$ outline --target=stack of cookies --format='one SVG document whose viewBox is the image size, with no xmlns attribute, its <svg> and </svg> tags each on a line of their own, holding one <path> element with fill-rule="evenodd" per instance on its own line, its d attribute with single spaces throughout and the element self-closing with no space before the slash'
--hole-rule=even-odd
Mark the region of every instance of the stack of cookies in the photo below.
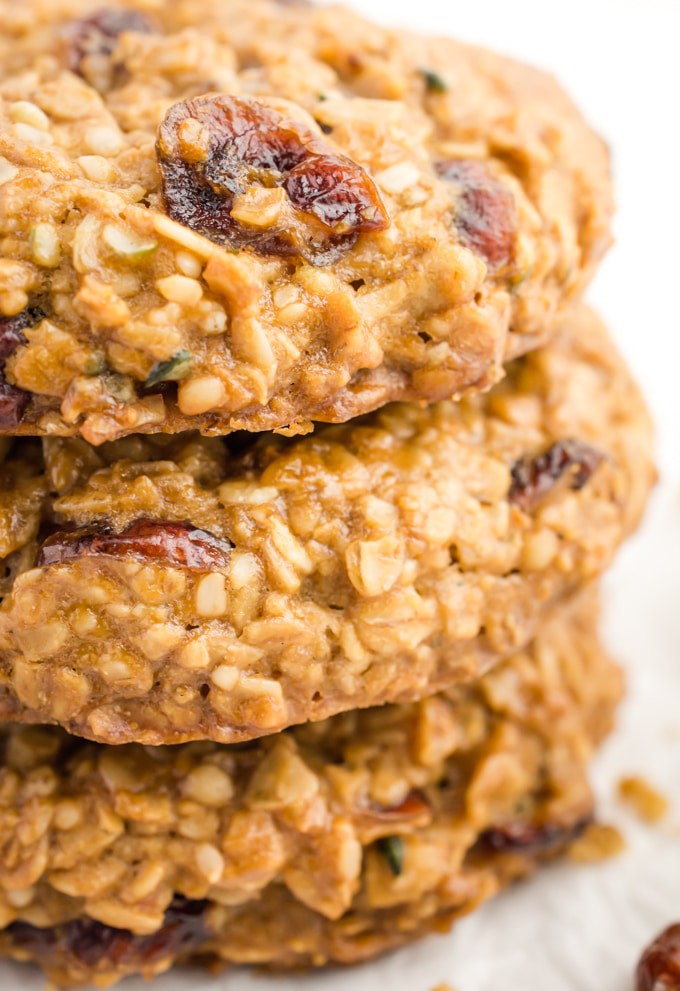
<svg viewBox="0 0 680 991">
<path fill-rule="evenodd" d="M 606 151 L 556 84 L 539 72 L 465 45 L 384 30 L 344 10 L 262 0 L 131 0 L 103 10 L 99 0 L 0 0 L 0 380 L 2 604 L 0 611 L 0 954 L 39 965 L 59 987 L 106 986 L 131 973 L 151 977 L 188 958 L 281 967 L 362 961 L 455 919 L 572 842 L 593 819 L 587 764 L 612 722 L 622 680 L 597 639 L 597 580 L 640 517 L 653 478 L 649 418 L 635 384 L 598 318 L 577 301 L 609 242 L 610 184 Z"/>
</svg>

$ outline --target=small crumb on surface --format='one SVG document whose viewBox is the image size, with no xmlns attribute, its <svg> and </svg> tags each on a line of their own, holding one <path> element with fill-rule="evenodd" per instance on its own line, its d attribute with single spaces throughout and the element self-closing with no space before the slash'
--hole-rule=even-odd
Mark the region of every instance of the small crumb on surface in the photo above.
<svg viewBox="0 0 680 991">
<path fill-rule="evenodd" d="M 571 860 L 580 863 L 595 863 L 619 855 L 626 847 L 625 839 L 616 827 L 598 823 L 593 823 L 586 830 L 569 848 L 568 855 Z"/>
<path fill-rule="evenodd" d="M 621 779 L 618 788 L 619 798 L 643 820 L 649 823 L 657 823 L 665 816 L 669 807 L 668 799 L 641 777 L 635 776 L 629 776 Z"/>
<path fill-rule="evenodd" d="M 440 983 L 433 988 L 432 991 L 456 991 L 453 987 L 446 982 L 442 982 L 444 983 Z"/>
</svg>

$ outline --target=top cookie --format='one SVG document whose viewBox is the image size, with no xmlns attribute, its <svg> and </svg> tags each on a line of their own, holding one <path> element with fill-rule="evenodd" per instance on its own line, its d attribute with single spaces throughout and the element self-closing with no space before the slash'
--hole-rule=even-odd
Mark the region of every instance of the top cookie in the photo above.
<svg viewBox="0 0 680 991">
<path fill-rule="evenodd" d="M 488 387 L 502 375 L 503 362 L 546 340 L 562 302 L 582 290 L 607 244 L 611 205 L 607 152 L 556 84 L 540 72 L 460 43 L 383 30 L 344 10 L 258 0 L 180 0 L 170 5 L 139 0 L 102 10 L 87 0 L 0 0 L 0 361 L 0 433 L 80 434 L 93 445 L 134 433 L 199 429 L 206 434 L 275 429 L 304 433 L 314 420 L 340 422 L 395 399 L 431 402 Z"/>
</svg>

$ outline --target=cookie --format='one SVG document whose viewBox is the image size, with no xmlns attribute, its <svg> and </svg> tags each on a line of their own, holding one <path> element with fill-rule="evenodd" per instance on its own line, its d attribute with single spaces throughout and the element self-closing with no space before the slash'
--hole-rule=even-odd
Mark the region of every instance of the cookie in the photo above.
<svg viewBox="0 0 680 991">
<path fill-rule="evenodd" d="M 489 395 L 423 408 L 399 404 L 343 426 L 328 426 L 303 439 L 241 435 L 232 439 L 134 437 L 95 449 L 80 440 L 51 438 L 43 442 L 19 440 L 6 458 L 0 493 L 0 552 L 5 559 L 4 598 L 0 612 L 0 711 L 4 718 L 59 722 L 71 732 L 107 743 L 175 743 L 195 738 L 234 743 L 353 708 L 413 699 L 473 677 L 530 640 L 546 608 L 603 571 L 640 516 L 653 476 L 649 420 L 639 393 L 596 316 L 582 310 L 552 346 L 519 360 Z"/>
<path fill-rule="evenodd" d="M 611 200 L 607 152 L 554 81 L 533 69 L 462 44 L 383 30 L 346 11 L 274 4 L 267 0 L 194 0 L 163 5 L 99 9 L 99 3 L 0 0 L 0 356 L 4 378 L 0 392 L 0 429 L 9 434 L 79 435 L 95 445 L 131 434 L 199 429 L 204 435 L 273 429 L 304 434 L 314 421 L 342 422 L 395 400 L 434 402 L 488 387 L 501 377 L 504 362 L 549 339 L 564 301 L 581 292 L 608 243 Z"/>
<path fill-rule="evenodd" d="M 621 690 L 621 676 L 596 641 L 596 597 L 590 589 L 544 624 L 534 644 L 475 683 L 414 704 L 354 712 L 236 748 L 203 743 L 170 748 L 104 747 L 75 740 L 52 728 L 5 729 L 0 776 L 0 954 L 37 963 L 60 986 L 105 985 L 134 972 L 149 977 L 193 956 L 286 968 L 362 961 L 450 922 L 570 843 L 592 818 L 592 799 L 585 772 L 594 747 L 608 731 Z"/>
</svg>

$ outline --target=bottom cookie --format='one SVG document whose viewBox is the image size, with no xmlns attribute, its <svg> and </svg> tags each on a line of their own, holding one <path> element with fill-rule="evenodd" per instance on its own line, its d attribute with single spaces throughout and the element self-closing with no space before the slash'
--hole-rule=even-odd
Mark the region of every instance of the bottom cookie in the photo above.
<svg viewBox="0 0 680 991">
<path fill-rule="evenodd" d="M 585 772 L 594 747 L 608 731 L 621 690 L 620 673 L 597 644 L 597 601 L 592 590 L 565 605 L 544 626 L 532 645 L 474 684 L 416 703 L 350 713 L 245 745 L 188 744 L 170 748 L 106 747 L 70 738 L 58 730 L 12 727 L 4 730 L 0 795 L 0 955 L 39 964 L 51 980 L 62 987 L 107 986 L 132 973 L 152 977 L 179 962 L 246 963 L 283 968 L 363 961 L 424 933 L 440 929 L 568 845 L 592 819 L 592 799 Z"/>
</svg>

